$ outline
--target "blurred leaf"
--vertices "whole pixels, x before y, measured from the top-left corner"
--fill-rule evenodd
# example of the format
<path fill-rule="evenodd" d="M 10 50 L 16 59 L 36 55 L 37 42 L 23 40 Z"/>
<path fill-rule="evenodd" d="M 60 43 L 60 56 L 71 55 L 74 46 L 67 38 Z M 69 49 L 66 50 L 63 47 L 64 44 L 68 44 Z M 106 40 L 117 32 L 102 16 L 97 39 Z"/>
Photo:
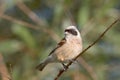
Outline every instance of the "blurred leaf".
<path fill-rule="evenodd" d="M 54 13 L 54 15 L 53 22 L 55 26 L 58 25 L 61 20 L 63 12 L 64 5 L 63 4 L 64 1 L 60 0 L 62 1 L 58 1 L 58 3 L 55 8 Z"/>
<path fill-rule="evenodd" d="M 16 24 L 12 26 L 12 30 L 14 34 L 15 34 L 23 40 L 28 46 L 28 47 L 33 48 L 35 48 L 36 44 L 35 40 L 34 39 L 34 38 L 29 30 L 30 29 L 28 29 L 25 27 L 24 27 Z"/>
<path fill-rule="evenodd" d="M 20 77 L 21 79 L 21 75 L 19 67 L 14 67 L 14 70 L 12 72 L 12 80 L 21 80 Z"/>
<path fill-rule="evenodd" d="M 22 46 L 22 45 L 19 41 L 13 40 L 8 40 L 0 42 L 0 52 L 3 53 L 14 53 L 21 50 Z"/>
<path fill-rule="evenodd" d="M 83 4 L 79 10 L 78 14 L 78 18 L 79 26 L 81 26 L 85 25 L 85 24 L 89 18 L 90 13 L 90 9 L 89 11 L 90 7 L 89 4 L 87 2 Z"/>

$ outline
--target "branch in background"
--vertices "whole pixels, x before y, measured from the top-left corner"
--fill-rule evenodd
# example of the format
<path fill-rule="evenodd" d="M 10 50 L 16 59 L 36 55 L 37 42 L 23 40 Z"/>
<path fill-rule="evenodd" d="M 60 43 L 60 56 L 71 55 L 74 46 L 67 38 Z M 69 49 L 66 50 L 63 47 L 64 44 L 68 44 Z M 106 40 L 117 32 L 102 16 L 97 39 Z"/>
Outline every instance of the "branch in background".
<path fill-rule="evenodd" d="M 83 34 L 81 34 L 83 37 L 87 35 L 85 34 L 88 34 L 90 30 L 91 31 L 93 28 L 94 30 L 95 22 L 94 24 L 94 19 L 93 18 L 89 20 L 83 27 L 81 33 Z"/>
<path fill-rule="evenodd" d="M 43 20 L 38 17 L 40 16 L 38 16 L 31 10 L 29 9 L 31 8 L 29 8 L 24 4 L 22 0 L 19 0 L 16 5 L 19 9 L 23 12 L 33 21 L 37 24 L 43 26 L 48 26 Z"/>
<path fill-rule="evenodd" d="M 42 27 L 40 29 L 49 34 L 50 34 L 50 35 L 54 40 L 59 41 L 59 39 L 58 34 L 57 36 L 55 32 L 53 32 L 53 30 L 49 29 L 49 30 L 44 27 L 49 27 L 47 23 L 46 23 L 41 19 L 40 18 L 40 17 L 35 14 L 31 9 L 30 11 L 30 8 L 25 5 L 22 1 L 23 0 L 19 0 L 16 5 L 19 9 L 23 12 L 34 22 L 38 25 Z"/>
<path fill-rule="evenodd" d="M 3 80 L 11 80 L 11 78 L 8 72 L 5 64 L 3 58 L 2 54 L 0 52 L 0 76 L 2 79 Z M 0 16 L 4 13 L 6 5 L 5 6 L 4 0 L 0 0 Z"/>
<path fill-rule="evenodd" d="M 38 30 L 39 29 L 38 26 L 36 26 L 34 25 L 21 20 L 16 19 L 10 16 L 4 14 L 3 13 L 0 17 L 6 20 L 19 24 L 32 29 Z"/>
<path fill-rule="evenodd" d="M 98 80 L 97 76 L 92 67 L 85 61 L 83 57 L 80 56 L 77 60 L 83 67 L 84 69 L 85 67 L 85 69 L 89 74 L 93 80 Z"/>
<path fill-rule="evenodd" d="M 115 20 L 107 29 L 106 28 L 104 32 L 103 30 L 103 33 L 91 44 L 80 53 L 74 60 L 75 60 L 84 53 L 90 48 L 98 42 L 105 34 L 112 26 L 113 28 L 113 25 L 117 23 L 119 21 L 120 21 L 118 18 L 117 20 Z M 61 69 L 55 79 L 55 80 L 59 80 L 57 79 L 64 73 L 64 69 L 62 69 L 62 71 Z M 66 71 L 72 63 L 73 62 L 69 62 L 66 67 Z"/>
<path fill-rule="evenodd" d="M 3 80 L 11 80 L 11 78 L 4 63 L 3 57 L 1 53 L 0 54 L 0 72 L 2 79 Z"/>
<path fill-rule="evenodd" d="M 0 0 L 0 15 L 2 15 L 4 13 L 6 5 L 5 4 L 4 0 Z"/>
<path fill-rule="evenodd" d="M 46 33 L 52 37 L 55 41 L 59 41 L 59 37 L 52 31 L 44 28 L 41 29 L 40 27 L 27 22 L 19 20 L 7 15 L 3 14 L 1 14 L 0 17 L 6 20 L 11 21 L 13 22 L 24 26 L 30 28 L 37 30 L 40 30 Z"/>
<path fill-rule="evenodd" d="M 65 5 L 64 10 L 64 12 L 68 19 L 70 19 L 71 23 L 71 25 L 77 26 L 75 22 L 74 18 L 71 13 L 70 10 L 71 9 L 68 9 Z"/>

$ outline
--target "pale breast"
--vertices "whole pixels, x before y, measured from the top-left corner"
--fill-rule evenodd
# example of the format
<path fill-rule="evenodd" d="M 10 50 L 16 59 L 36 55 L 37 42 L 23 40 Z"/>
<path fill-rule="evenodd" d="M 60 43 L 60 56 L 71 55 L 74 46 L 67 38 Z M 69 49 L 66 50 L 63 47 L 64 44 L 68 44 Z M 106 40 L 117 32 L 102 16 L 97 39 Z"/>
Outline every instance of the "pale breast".
<path fill-rule="evenodd" d="M 75 41 L 71 40 L 73 41 L 70 41 L 65 44 L 55 51 L 54 53 L 59 61 L 65 62 L 70 60 L 76 57 L 82 50 L 82 46 L 80 45 L 82 45 L 78 40 L 78 42 L 74 40 Z"/>

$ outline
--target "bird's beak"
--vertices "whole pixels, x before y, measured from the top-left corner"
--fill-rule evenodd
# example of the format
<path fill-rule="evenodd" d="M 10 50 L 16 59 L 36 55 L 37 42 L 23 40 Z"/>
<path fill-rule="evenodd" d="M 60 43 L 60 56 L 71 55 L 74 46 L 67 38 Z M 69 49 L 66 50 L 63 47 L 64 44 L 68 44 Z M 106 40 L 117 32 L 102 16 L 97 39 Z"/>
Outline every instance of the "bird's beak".
<path fill-rule="evenodd" d="M 69 33 L 67 32 L 63 33 L 66 35 Z"/>

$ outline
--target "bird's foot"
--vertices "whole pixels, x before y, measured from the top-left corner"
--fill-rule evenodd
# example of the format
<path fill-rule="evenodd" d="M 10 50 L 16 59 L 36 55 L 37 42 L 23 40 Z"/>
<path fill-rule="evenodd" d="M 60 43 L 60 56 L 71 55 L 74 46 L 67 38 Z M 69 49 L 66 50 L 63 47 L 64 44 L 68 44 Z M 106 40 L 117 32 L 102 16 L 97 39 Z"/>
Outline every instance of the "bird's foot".
<path fill-rule="evenodd" d="M 68 67 L 66 67 L 68 66 L 62 63 L 63 67 L 64 67 L 64 71 L 66 71 Z"/>

